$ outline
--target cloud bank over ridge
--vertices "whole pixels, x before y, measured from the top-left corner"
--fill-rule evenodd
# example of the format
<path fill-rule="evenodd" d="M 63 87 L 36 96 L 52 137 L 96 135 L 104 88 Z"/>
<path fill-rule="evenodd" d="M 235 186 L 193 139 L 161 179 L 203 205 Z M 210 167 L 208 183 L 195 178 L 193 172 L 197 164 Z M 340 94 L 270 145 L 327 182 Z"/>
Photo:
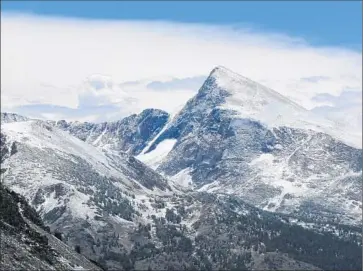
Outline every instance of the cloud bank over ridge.
<path fill-rule="evenodd" d="M 347 89 L 359 96 L 362 91 L 362 75 L 361 52 L 343 48 L 314 47 L 298 37 L 292 37 L 278 33 L 265 33 L 252 29 L 240 28 L 233 26 L 223 26 L 166 22 L 134 21 L 112 21 L 73 19 L 21 14 L 2 13 L 1 38 L 1 79 L 1 103 L 3 110 L 40 114 L 41 105 L 48 108 L 47 116 L 84 119 L 102 120 L 90 113 L 102 114 L 103 120 L 121 117 L 130 113 L 136 113 L 147 107 L 155 107 L 170 111 L 174 110 L 197 92 L 204 77 L 217 65 L 221 65 L 272 88 L 291 99 L 309 109 L 329 106 L 334 108 L 339 107 L 339 114 L 344 114 L 344 103 L 351 104 L 352 95 L 343 94 Z M 316 98 L 325 94 L 340 98 L 339 106 L 328 99 Z M 348 114 L 361 114 L 361 109 Z"/>

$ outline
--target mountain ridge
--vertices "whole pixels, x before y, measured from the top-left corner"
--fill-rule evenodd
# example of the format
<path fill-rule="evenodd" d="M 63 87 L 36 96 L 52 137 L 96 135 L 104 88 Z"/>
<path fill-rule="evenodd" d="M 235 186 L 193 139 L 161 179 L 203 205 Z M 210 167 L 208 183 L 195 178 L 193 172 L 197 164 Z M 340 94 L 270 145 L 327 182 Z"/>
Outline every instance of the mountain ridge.
<path fill-rule="evenodd" d="M 209 76 L 197 94 L 174 115 L 157 109 L 149 109 L 116 122 L 98 124 L 77 122 L 32 120 L 19 116 L 1 117 L 9 121 L 2 123 L 1 144 L 2 179 L 9 188 L 24 195 L 52 229 L 62 229 L 67 243 L 72 246 L 79 245 L 83 255 L 112 269 L 241 269 L 357 269 L 361 269 L 361 233 L 360 229 L 362 160 L 361 150 L 350 146 L 328 134 L 310 129 L 274 125 L 286 121 L 268 123 L 282 112 L 274 110 L 284 101 L 261 85 L 244 78 L 240 85 L 239 75 L 225 76 L 231 73 L 224 68 L 216 68 Z M 306 111 L 288 103 L 285 111 L 293 107 L 297 114 L 286 118 L 301 120 L 299 113 Z M 270 117 L 261 113 L 271 111 Z"/>

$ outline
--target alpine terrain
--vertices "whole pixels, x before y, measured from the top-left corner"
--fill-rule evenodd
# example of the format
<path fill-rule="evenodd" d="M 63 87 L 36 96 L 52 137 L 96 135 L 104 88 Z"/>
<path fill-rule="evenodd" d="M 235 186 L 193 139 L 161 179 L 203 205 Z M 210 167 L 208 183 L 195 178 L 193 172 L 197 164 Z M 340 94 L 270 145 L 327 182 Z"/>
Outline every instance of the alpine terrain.
<path fill-rule="evenodd" d="M 180 111 L 173 115 L 158 109 L 148 109 L 115 122 L 98 123 L 36 120 L 10 113 L 1 113 L 1 161 L 2 199 L 6 200 L 18 219 L 16 228 L 24 237 L 12 233 L 13 221 L 1 220 L 1 227 L 10 256 L 15 247 L 21 247 L 24 265 L 34 266 L 35 261 L 46 268 L 61 269 L 67 264 L 73 268 L 116 270 L 231 270 L 362 270 L 361 218 L 362 152 L 356 138 L 341 130 L 332 122 L 318 117 L 270 89 L 221 67 L 217 67 L 211 73 L 197 93 Z M 64 256 L 51 246 L 54 239 L 66 247 L 68 252 L 79 259 Z M 9 256 L 1 258 L 1 264 L 8 269 L 19 269 L 18 262 L 11 262 Z M 64 243 L 48 233 L 58 232 Z M 33 253 L 34 241 L 41 247 Z M 1 214 L 10 212 L 2 207 Z"/>

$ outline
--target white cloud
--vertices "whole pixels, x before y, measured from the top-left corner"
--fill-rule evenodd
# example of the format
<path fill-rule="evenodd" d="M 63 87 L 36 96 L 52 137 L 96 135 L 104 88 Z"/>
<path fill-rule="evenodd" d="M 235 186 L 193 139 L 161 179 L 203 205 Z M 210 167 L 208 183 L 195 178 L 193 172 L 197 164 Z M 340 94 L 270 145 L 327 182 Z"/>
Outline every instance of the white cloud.
<path fill-rule="evenodd" d="M 362 133 L 362 93 L 357 90 L 346 89 L 338 96 L 336 96 L 326 93 L 319 94 L 312 99 L 319 102 L 320 102 L 321 106 L 315 107 L 312 111 L 334 121 L 338 122 L 340 127 L 344 127 L 353 133 L 360 134 Z"/>
<path fill-rule="evenodd" d="M 182 79 L 192 77 L 206 76 L 216 65 L 222 65 L 243 75 L 268 86 L 310 109 L 322 105 L 321 101 L 317 101 L 314 97 L 322 93 L 338 96 L 347 88 L 362 92 L 362 74 L 361 53 L 342 48 L 320 48 L 312 46 L 302 39 L 281 34 L 256 32 L 252 29 L 243 29 L 232 26 L 217 26 L 164 22 L 134 21 L 99 21 L 45 17 L 31 15 L 2 13 L 1 32 L 1 104 L 4 110 L 34 104 L 46 104 L 80 109 L 93 106 L 110 106 L 123 109 L 117 114 L 111 110 L 102 115 L 106 120 L 110 115 L 116 117 L 133 112 L 138 112 L 147 107 L 158 107 L 165 110 L 171 111 L 191 97 L 197 90 L 188 86 L 184 89 L 176 90 L 171 87 L 169 91 L 156 91 L 146 87 L 151 81 L 141 81 L 145 78 L 155 78 L 154 81 L 171 81 L 175 78 Z M 108 76 L 99 82 L 88 79 L 95 74 L 102 74 Z M 137 81 L 132 84 L 119 84 L 127 81 Z M 78 112 L 80 118 L 87 117 Z M 111 85 L 102 86 L 105 81 Z"/>

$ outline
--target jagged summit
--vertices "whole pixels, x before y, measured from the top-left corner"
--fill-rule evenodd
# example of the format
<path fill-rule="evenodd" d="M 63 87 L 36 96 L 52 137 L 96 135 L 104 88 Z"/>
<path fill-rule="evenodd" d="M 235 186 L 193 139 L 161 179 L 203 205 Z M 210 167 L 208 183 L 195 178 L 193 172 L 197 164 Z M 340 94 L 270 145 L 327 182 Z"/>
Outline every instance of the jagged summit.
<path fill-rule="evenodd" d="M 211 100 L 219 99 L 217 103 L 213 103 L 216 108 L 231 110 L 236 117 L 256 120 L 265 125 L 271 128 L 284 126 L 302 129 L 309 129 L 328 134 L 352 146 L 361 147 L 361 139 L 358 137 L 345 131 L 334 122 L 330 120 L 320 117 L 284 96 L 277 92 L 246 77 L 234 72 L 223 66 L 218 66 L 213 69 L 196 97 L 200 100 L 207 96 Z"/>
<path fill-rule="evenodd" d="M 256 120 L 269 127 L 290 126 L 301 128 L 307 128 L 306 125 L 309 124 L 310 128 L 316 128 L 316 120 L 306 109 L 285 97 L 279 93 L 250 79 L 232 71 L 224 66 L 218 66 L 213 69 L 196 96 L 192 99 L 199 110 L 218 108 L 227 110 L 237 117 Z"/>
<path fill-rule="evenodd" d="M 211 71 L 209 76 L 212 77 L 217 78 L 222 77 L 237 78 L 240 80 L 253 81 L 248 78 L 241 75 L 223 66 L 219 65 L 220 66 L 217 66 Z"/>
<path fill-rule="evenodd" d="M 226 73 L 235 74 L 232 70 L 229 69 L 224 66 L 220 65 L 219 65 L 214 68 L 213 69 L 210 74 L 210 76 L 215 75 L 213 74 L 223 73 L 228 74 Z"/>

